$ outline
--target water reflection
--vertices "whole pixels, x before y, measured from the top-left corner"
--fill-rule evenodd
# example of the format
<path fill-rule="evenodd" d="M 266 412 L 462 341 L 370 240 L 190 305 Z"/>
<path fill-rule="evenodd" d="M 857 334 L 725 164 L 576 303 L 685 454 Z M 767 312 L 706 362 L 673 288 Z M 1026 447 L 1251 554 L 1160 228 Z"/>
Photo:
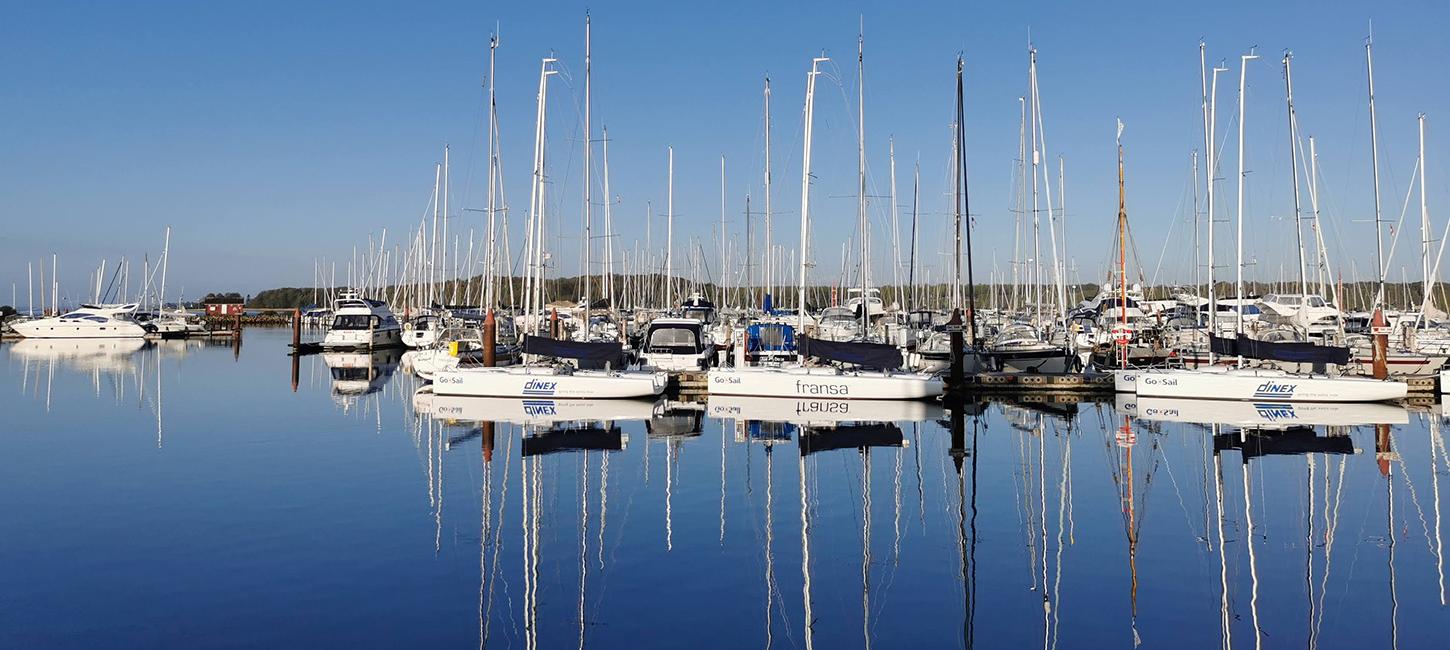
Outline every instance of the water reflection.
<path fill-rule="evenodd" d="M 1181 646 L 1438 647 L 1450 617 L 1445 594 L 1440 475 L 1450 470 L 1440 408 L 1190 402 L 1148 400 L 909 403 L 747 398 L 684 402 L 477 399 L 436 396 L 397 368 L 397 356 L 304 357 L 296 395 L 280 382 L 284 345 L 258 335 L 236 363 L 228 349 L 149 345 L 128 354 L 50 352 L 0 345 L 1 365 L 21 389 L 0 391 L 0 403 L 25 433 L 0 434 L 0 489 L 16 495 L 5 513 L 32 533 L 0 540 L 6 565 L 51 575 L 46 592 L 30 574 L 16 574 L 0 626 L 36 646 L 101 644 L 174 645 L 182 640 L 164 627 L 126 627 L 145 617 L 112 598 L 89 632 L 66 626 L 51 595 L 124 593 L 148 611 L 183 610 L 220 592 L 273 594 L 236 611 L 288 637 L 400 646 L 428 640 L 484 647 L 618 646 L 634 643 L 783 647 L 1020 647 Z M 211 475 L 232 500 L 203 526 L 161 520 L 189 534 L 161 541 L 120 536 L 99 547 L 84 521 L 121 531 L 206 497 Z M 22 504 L 112 475 L 126 477 L 125 500 L 66 499 L 66 517 Z M 300 620 L 286 614 L 302 604 L 336 597 L 341 569 L 370 622 L 325 611 Z M 106 556 L 107 571 L 69 571 L 47 547 L 57 545 Z M 159 453 L 121 433 L 161 431 L 163 393 L 167 428 L 189 431 Z M 202 547 L 225 571 L 176 567 Z M 208 576 L 147 590 L 144 575 Z M 238 643 L 268 646 L 273 637 L 248 636 Z M 321 530 L 349 535 L 343 550 Z M 45 411 L 47 391 L 62 408 Z M 105 431 L 73 424 L 106 421 Z M 439 622 L 418 626 L 420 611 Z"/>

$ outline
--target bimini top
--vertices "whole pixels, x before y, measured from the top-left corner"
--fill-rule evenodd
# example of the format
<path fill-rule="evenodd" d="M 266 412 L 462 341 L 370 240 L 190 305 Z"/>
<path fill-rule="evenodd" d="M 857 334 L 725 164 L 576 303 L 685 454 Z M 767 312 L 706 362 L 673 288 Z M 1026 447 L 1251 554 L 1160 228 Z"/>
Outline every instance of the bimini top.
<path fill-rule="evenodd" d="M 607 342 L 581 342 L 524 335 L 523 343 L 523 353 L 559 358 L 568 358 L 610 363 L 616 366 L 622 365 L 623 351 L 621 343 L 617 341 Z"/>
<path fill-rule="evenodd" d="M 802 335 L 799 339 L 799 350 L 802 355 L 864 367 L 886 370 L 895 370 L 902 366 L 903 360 L 900 352 L 895 346 L 884 344 L 860 342 L 840 342 L 815 339 Z"/>

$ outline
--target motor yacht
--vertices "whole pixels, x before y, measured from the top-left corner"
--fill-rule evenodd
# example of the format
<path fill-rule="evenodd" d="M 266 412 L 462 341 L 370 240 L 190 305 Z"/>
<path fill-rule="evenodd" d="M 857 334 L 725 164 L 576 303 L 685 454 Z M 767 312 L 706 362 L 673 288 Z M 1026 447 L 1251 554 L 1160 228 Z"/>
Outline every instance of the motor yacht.
<path fill-rule="evenodd" d="M 27 338 L 140 338 L 145 336 L 149 330 L 133 319 L 139 304 L 117 304 L 83 305 L 79 308 L 63 315 L 13 323 L 11 327 L 20 335 Z"/>
<path fill-rule="evenodd" d="M 343 292 L 334 304 L 332 321 L 322 343 L 322 348 L 326 350 L 361 350 L 394 347 L 402 344 L 402 327 L 385 302 L 360 297 L 357 292 Z"/>

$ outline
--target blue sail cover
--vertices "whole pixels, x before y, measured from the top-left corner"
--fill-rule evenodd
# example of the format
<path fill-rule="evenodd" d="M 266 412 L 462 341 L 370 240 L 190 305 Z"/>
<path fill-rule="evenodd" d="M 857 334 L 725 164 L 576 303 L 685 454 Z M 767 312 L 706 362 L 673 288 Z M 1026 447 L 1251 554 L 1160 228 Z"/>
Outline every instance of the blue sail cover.
<path fill-rule="evenodd" d="M 525 335 L 522 348 L 525 353 L 558 358 L 568 358 L 614 364 L 616 366 L 622 365 L 623 353 L 620 342 L 580 342 Z"/>
<path fill-rule="evenodd" d="M 1346 347 L 1325 346 L 1306 342 L 1272 342 L 1258 341 L 1241 334 L 1234 338 L 1211 336 L 1211 350 L 1216 354 L 1228 356 L 1241 356 L 1255 359 L 1317 364 L 1347 365 L 1351 357 L 1351 350 Z"/>
<path fill-rule="evenodd" d="M 821 359 L 856 365 L 861 367 L 888 370 L 898 369 L 902 366 L 903 360 L 899 350 L 893 345 L 859 342 L 840 342 L 815 339 L 802 335 L 798 337 L 798 347 L 800 354 Z"/>

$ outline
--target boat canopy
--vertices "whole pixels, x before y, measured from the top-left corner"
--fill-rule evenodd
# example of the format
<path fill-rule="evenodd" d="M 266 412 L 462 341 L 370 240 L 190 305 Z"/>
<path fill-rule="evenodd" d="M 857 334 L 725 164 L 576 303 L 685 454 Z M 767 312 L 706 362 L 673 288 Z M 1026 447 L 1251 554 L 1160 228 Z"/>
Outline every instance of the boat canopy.
<path fill-rule="evenodd" d="M 621 365 L 623 355 L 622 346 L 618 341 L 608 342 L 581 342 L 540 337 L 525 335 L 523 341 L 523 349 L 524 353 L 559 358 L 569 358 Z"/>
<path fill-rule="evenodd" d="M 1321 363 L 1337 365 L 1346 365 L 1352 356 L 1348 347 L 1325 346 L 1307 342 L 1271 342 L 1255 340 L 1241 334 L 1235 338 L 1211 336 L 1211 350 L 1216 354 L 1228 356 L 1241 356 L 1255 359 L 1305 363 Z"/>
<path fill-rule="evenodd" d="M 900 351 L 893 345 L 861 342 L 838 342 L 812 338 L 802 335 L 799 339 L 799 350 L 802 355 L 865 367 L 892 370 L 900 368 L 903 362 Z"/>

